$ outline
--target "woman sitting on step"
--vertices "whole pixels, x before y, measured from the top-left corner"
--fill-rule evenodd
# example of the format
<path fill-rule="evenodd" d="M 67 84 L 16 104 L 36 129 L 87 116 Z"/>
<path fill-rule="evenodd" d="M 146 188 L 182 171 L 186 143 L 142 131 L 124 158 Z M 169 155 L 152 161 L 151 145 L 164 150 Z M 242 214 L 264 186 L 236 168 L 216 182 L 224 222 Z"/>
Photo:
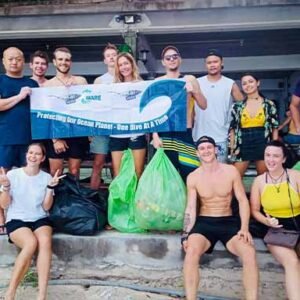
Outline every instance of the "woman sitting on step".
<path fill-rule="evenodd" d="M 266 147 L 264 157 L 267 171 L 256 178 L 253 184 L 251 192 L 251 211 L 254 218 L 269 227 L 269 231 L 264 239 L 268 248 L 277 261 L 284 267 L 287 296 L 288 300 L 300 300 L 300 260 L 296 253 L 297 243 L 297 239 L 299 247 L 300 227 L 300 200 L 299 196 L 300 174 L 297 170 L 285 169 L 283 165 L 286 159 L 287 150 L 282 142 L 278 141 L 271 141 Z M 280 237 L 282 230 L 293 230 L 292 240 L 295 240 L 295 248 L 291 248 L 293 243 L 286 239 L 286 232 L 282 234 L 285 236 L 282 240 Z M 261 205 L 263 209 L 263 214 L 261 211 Z"/>
<path fill-rule="evenodd" d="M 2 192 L 0 195 L 0 206 L 7 210 L 6 227 L 9 240 L 21 249 L 16 259 L 15 264 L 7 291 L 5 296 L 5 300 L 13 300 L 18 286 L 25 275 L 31 263 L 33 255 L 37 250 L 37 260 L 38 286 L 39 290 L 37 299 L 42 300 L 46 299 L 47 288 L 52 254 L 52 228 L 48 216 L 48 211 L 51 207 L 53 203 L 53 188 L 59 183 L 58 170 L 53 178 L 47 173 L 40 169 L 41 164 L 45 159 L 45 150 L 44 146 L 38 143 L 33 143 L 28 148 L 26 155 L 26 167 L 14 169 L 5 174 L 4 168 L 1 168 L 0 175 L 0 183 L 2 186 Z"/>

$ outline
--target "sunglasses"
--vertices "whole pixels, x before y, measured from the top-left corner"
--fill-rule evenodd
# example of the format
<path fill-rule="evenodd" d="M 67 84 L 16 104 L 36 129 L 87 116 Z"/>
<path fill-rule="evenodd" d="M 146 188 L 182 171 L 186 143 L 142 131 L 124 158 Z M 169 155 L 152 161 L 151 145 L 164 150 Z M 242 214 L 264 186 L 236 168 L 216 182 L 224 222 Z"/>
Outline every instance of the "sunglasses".
<path fill-rule="evenodd" d="M 170 55 L 163 56 L 165 57 L 163 58 L 167 61 L 176 60 L 181 56 L 178 54 L 172 54 Z"/>

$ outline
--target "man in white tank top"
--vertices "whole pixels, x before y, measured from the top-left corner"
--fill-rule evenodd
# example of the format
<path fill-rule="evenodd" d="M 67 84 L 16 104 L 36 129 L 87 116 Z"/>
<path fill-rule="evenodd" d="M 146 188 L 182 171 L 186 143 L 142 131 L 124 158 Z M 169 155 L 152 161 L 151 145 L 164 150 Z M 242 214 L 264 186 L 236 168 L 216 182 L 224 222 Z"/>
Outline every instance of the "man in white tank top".
<path fill-rule="evenodd" d="M 207 101 L 207 110 L 202 110 L 197 106 L 195 106 L 195 115 L 193 131 L 193 138 L 196 142 L 201 136 L 210 136 L 215 140 L 218 147 L 218 160 L 221 162 L 226 162 L 228 154 L 228 149 L 227 140 L 230 121 L 230 112 L 233 100 L 242 100 L 243 96 L 237 84 L 231 79 L 226 77 L 221 74 L 223 67 L 223 58 L 219 51 L 212 49 L 208 51 L 208 52 L 205 58 L 205 62 L 208 74 L 198 79 L 202 91 Z"/>

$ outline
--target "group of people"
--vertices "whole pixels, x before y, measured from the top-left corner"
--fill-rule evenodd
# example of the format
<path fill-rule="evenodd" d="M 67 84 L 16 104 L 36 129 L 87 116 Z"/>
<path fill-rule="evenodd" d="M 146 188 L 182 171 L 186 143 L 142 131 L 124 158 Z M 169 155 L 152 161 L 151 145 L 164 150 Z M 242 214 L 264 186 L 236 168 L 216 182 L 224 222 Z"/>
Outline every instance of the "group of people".
<path fill-rule="evenodd" d="M 161 58 L 166 74 L 158 78 L 184 78 L 187 95 L 187 122 L 185 131 L 152 133 L 152 143 L 155 148 L 163 147 L 167 155 L 187 185 L 188 197 L 182 242 L 186 254 L 184 264 L 184 275 L 187 300 L 195 299 L 199 282 L 199 258 L 206 252 L 211 252 L 216 242 L 220 239 L 229 251 L 241 258 L 244 267 L 243 278 L 247 299 L 258 299 L 258 270 L 252 238 L 248 229 L 250 213 L 250 208 L 241 179 L 251 161 L 255 161 L 259 176 L 254 182 L 251 197 L 251 214 L 260 222 L 270 227 L 282 226 L 294 229 L 291 219 L 295 218 L 299 224 L 300 208 L 298 185 L 300 178 L 298 172 L 282 168 L 286 155 L 284 145 L 277 141 L 279 124 L 275 104 L 259 92 L 260 81 L 252 74 L 244 74 L 241 79 L 242 93 L 236 83 L 222 74 L 224 63 L 221 52 L 210 49 L 204 59 L 208 74 L 197 79 L 192 75 L 182 75 L 180 71 L 182 60 L 179 50 L 171 45 L 162 49 Z M 10 240 L 21 249 L 16 262 L 6 296 L 6 300 L 14 299 L 17 287 L 29 266 L 34 253 L 38 248 L 37 267 L 39 278 L 39 299 L 45 299 L 51 259 L 51 237 L 52 231 L 47 212 L 53 203 L 53 187 L 58 184 L 63 168 L 63 161 L 67 159 L 70 173 L 79 177 L 80 164 L 89 147 L 94 159 L 90 184 L 92 189 L 98 189 L 101 181 L 101 171 L 104 165 L 107 153 L 111 152 L 114 177 L 119 174 L 123 151 L 128 148 L 132 149 L 137 177 L 142 175 L 146 156 L 147 138 L 145 134 L 136 134 L 54 139 L 31 144 L 30 123 L 30 88 L 81 85 L 88 84 L 85 78 L 71 74 L 72 56 L 68 48 L 62 47 L 54 50 L 53 63 L 57 74 L 49 80 L 45 77 L 49 62 L 46 52 L 37 51 L 31 56 L 30 64 L 33 74 L 30 79 L 23 76 L 24 56 L 20 49 L 11 46 L 3 52 L 3 62 L 6 74 L 0 76 L 0 164 L 1 168 L 0 181 L 2 189 L 0 196 L 0 233 L 6 229 Z M 142 80 L 134 57 L 128 53 L 119 53 L 116 45 L 108 44 L 103 51 L 104 62 L 107 66 L 107 73 L 95 79 L 94 84 L 133 82 Z M 300 299 L 299 291 L 295 287 L 300 281 L 300 265 L 295 250 L 269 245 L 270 250 L 285 269 L 288 299 Z M 296 129 L 295 135 L 300 134 L 300 83 L 298 83 L 292 100 L 291 109 Z M 239 203 L 240 219 L 233 216 L 230 205 L 234 193 Z M 50 175 L 41 170 L 41 163 L 49 159 Z M 288 205 L 291 197 L 294 207 L 292 216 Z M 229 153 L 234 166 L 226 164 Z M 278 204 L 272 203 L 274 193 Z M 201 202 L 197 213 L 197 198 Z M 6 224 L 3 209 L 7 209 Z M 288 189 L 289 198 L 284 192 Z M 22 168 L 11 170 L 14 166 Z"/>
<path fill-rule="evenodd" d="M 228 251 L 241 259 L 243 267 L 243 283 L 245 290 L 245 299 L 258 299 L 259 274 L 253 239 L 249 231 L 250 212 L 255 219 L 270 229 L 277 229 L 292 230 L 299 240 L 300 234 L 300 197 L 299 193 L 300 175 L 298 171 L 284 168 L 284 164 L 287 154 L 287 149 L 281 141 L 270 141 L 266 146 L 264 152 L 264 160 L 267 171 L 257 177 L 252 186 L 250 201 L 250 207 L 238 169 L 232 165 L 222 163 L 217 160 L 218 152 L 216 142 L 210 136 L 202 136 L 196 143 L 198 155 L 201 161 L 201 166 L 189 175 L 187 179 L 188 199 L 185 215 L 184 228 L 182 236 L 182 244 L 186 253 L 184 263 L 184 280 L 187 300 L 196 300 L 199 281 L 199 263 L 201 256 L 205 253 L 211 253 L 217 241 L 221 241 Z M 275 258 L 284 267 L 287 298 L 291 300 L 300 299 L 300 260 L 296 248 L 288 247 L 283 244 L 270 242 L 266 245 Z M 231 203 L 234 194 L 239 204 L 239 217 L 232 214 Z"/>

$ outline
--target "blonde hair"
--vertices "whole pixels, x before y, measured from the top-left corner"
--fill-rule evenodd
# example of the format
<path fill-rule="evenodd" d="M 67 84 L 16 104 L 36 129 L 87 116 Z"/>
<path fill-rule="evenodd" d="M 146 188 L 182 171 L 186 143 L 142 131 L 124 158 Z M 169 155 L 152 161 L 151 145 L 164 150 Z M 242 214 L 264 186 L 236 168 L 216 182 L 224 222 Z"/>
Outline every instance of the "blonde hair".
<path fill-rule="evenodd" d="M 109 43 L 107 43 L 107 44 L 103 51 L 103 57 L 105 56 L 105 52 L 108 50 L 115 50 L 118 55 L 118 47 L 117 49 L 116 45 Z"/>
<path fill-rule="evenodd" d="M 125 52 L 118 54 L 115 64 L 115 69 L 114 82 L 118 83 L 119 82 L 124 82 L 124 78 L 122 74 L 120 72 L 118 64 L 119 59 L 123 57 L 127 59 L 130 63 L 132 67 L 132 81 L 138 81 L 142 80 L 142 79 L 139 74 L 139 70 L 135 60 L 132 55 L 126 52 Z"/>
<path fill-rule="evenodd" d="M 68 48 L 64 47 L 59 47 L 58 49 L 57 47 L 53 53 L 53 56 L 55 60 L 56 58 L 56 53 L 59 52 L 63 52 L 69 54 L 71 56 L 72 56 L 71 52 Z"/>

